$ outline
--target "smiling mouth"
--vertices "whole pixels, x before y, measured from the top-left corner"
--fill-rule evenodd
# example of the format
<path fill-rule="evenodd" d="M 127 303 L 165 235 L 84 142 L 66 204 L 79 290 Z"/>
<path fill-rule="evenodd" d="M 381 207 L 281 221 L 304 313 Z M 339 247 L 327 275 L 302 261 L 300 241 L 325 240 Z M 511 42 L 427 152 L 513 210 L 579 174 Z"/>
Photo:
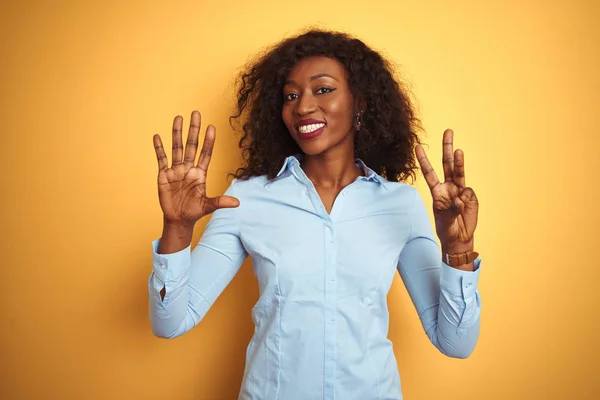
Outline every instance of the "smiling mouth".
<path fill-rule="evenodd" d="M 303 135 L 309 135 L 314 132 L 324 127 L 326 125 L 323 123 L 317 123 L 315 124 L 311 124 L 305 125 L 298 127 L 298 131 Z"/>
<path fill-rule="evenodd" d="M 298 132 L 298 139 L 305 141 L 312 140 L 320 136 L 324 131 L 326 124 L 324 123 L 316 123 L 310 124 L 300 126 L 297 128 Z"/>

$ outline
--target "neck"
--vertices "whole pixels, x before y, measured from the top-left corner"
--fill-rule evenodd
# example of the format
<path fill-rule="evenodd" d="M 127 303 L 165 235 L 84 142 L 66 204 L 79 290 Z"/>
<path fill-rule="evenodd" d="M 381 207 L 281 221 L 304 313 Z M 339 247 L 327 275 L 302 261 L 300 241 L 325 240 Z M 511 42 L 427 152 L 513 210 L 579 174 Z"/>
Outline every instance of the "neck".
<path fill-rule="evenodd" d="M 317 187 L 332 189 L 340 189 L 355 181 L 358 176 L 362 175 L 362 171 L 355 163 L 353 145 L 351 150 L 339 148 L 333 148 L 321 154 L 315 155 L 305 155 L 301 164 L 302 168 L 307 176 L 313 183 Z"/>

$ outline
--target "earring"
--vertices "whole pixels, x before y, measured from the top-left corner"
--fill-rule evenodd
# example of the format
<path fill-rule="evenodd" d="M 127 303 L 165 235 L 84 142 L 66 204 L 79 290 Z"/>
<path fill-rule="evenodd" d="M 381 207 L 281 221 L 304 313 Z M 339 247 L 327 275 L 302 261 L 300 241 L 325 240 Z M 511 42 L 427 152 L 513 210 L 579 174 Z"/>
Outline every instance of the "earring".
<path fill-rule="evenodd" d="M 355 124 L 354 122 L 355 130 L 356 132 L 360 131 L 361 126 L 360 113 L 358 113 L 355 118 Z"/>

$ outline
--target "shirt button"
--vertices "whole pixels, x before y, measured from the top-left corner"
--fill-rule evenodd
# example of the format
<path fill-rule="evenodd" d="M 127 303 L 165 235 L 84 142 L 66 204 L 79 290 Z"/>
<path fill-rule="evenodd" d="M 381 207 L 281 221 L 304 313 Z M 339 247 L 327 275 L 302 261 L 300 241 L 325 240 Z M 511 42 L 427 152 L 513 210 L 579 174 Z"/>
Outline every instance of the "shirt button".
<path fill-rule="evenodd" d="M 466 284 L 466 288 L 468 288 L 472 286 L 472 283 L 470 282 Z"/>
<path fill-rule="evenodd" d="M 159 266 L 161 269 L 165 269 L 167 267 L 162 263 L 160 263 Z"/>

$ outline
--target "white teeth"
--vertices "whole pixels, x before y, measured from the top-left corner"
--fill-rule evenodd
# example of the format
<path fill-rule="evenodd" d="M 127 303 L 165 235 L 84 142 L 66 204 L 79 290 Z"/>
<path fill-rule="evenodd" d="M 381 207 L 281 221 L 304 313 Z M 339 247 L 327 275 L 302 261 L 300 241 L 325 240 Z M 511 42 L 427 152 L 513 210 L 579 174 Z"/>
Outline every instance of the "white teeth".
<path fill-rule="evenodd" d="M 299 132 L 303 134 L 311 133 L 321 128 L 326 124 L 323 123 L 320 123 L 316 124 L 312 124 L 300 126 L 298 129 Z"/>

